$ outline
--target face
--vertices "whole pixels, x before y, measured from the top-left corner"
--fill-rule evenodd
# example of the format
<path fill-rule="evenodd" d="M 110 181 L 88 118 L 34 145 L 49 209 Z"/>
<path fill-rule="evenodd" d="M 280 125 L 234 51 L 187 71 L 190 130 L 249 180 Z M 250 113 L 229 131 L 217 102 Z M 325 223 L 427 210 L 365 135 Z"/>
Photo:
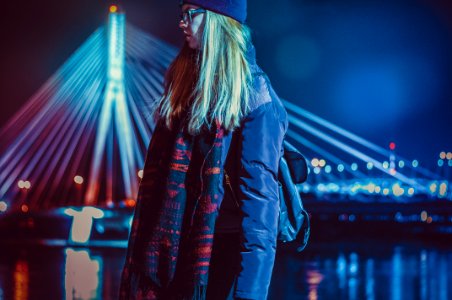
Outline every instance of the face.
<path fill-rule="evenodd" d="M 187 4 L 182 5 L 182 14 L 185 15 L 185 20 L 181 19 L 178 26 L 182 29 L 185 36 L 185 39 L 188 45 L 192 49 L 200 49 L 201 45 L 201 40 L 204 26 L 205 12 L 195 12 L 193 11 L 201 8 L 194 5 Z M 188 15 L 191 13 L 191 21 Z"/>

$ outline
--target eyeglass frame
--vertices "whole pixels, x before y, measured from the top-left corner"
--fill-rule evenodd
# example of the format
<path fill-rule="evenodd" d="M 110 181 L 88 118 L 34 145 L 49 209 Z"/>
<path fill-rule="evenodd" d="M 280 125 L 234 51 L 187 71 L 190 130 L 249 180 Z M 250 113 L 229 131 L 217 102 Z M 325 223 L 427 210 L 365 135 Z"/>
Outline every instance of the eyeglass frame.
<path fill-rule="evenodd" d="M 196 9 L 189 9 L 184 12 L 180 15 L 180 21 L 184 22 L 186 24 L 192 23 L 194 14 L 205 13 L 206 11 L 206 9 L 200 8 Z"/>

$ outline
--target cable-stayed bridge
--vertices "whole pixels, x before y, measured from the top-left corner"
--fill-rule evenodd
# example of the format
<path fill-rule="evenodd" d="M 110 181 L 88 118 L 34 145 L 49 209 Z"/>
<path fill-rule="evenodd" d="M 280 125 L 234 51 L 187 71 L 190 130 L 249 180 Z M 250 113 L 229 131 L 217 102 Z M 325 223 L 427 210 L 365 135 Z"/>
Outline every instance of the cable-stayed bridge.
<path fill-rule="evenodd" d="M 111 11 L 107 26 L 97 29 L 67 61 L 8 122 L 0 132 L 0 210 L 23 210 L 70 206 L 100 206 L 113 207 L 123 205 L 134 206 L 147 147 L 153 131 L 152 107 L 163 92 L 163 80 L 165 71 L 177 52 L 176 48 L 146 33 L 126 22 L 125 14 Z M 309 182 L 300 186 L 301 191 L 319 197 L 328 194 L 353 196 L 358 199 L 362 196 L 384 197 L 402 202 L 418 199 L 452 199 L 448 178 L 424 168 L 420 162 L 406 159 L 396 154 L 394 144 L 389 150 L 373 143 L 307 111 L 290 101 L 283 101 L 289 114 L 290 128 L 287 136 L 305 154 L 310 166 Z M 444 153 L 444 164 L 452 167 L 452 153 Z"/>

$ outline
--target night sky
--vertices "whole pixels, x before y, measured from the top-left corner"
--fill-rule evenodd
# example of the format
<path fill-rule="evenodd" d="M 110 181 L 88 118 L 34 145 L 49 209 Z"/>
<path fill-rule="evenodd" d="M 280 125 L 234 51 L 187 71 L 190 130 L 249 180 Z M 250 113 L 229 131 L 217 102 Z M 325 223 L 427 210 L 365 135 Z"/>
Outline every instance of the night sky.
<path fill-rule="evenodd" d="M 418 158 L 426 165 L 434 165 L 440 151 L 452 151 L 452 4 L 447 1 L 405 1 L 297 0 L 251 0 L 249 4 L 248 23 L 252 29 L 259 64 L 266 71 L 279 95 L 326 119 L 384 147 L 392 141 L 397 142 L 397 152 L 408 158 Z M 178 47 L 182 46 L 183 38 L 177 27 L 180 12 L 177 0 L 153 1 L 138 0 L 117 2 L 85 0 L 10 1 L 3 5 L 1 33 L 2 43 L 0 59 L 2 73 L 0 83 L 1 96 L 0 127 L 4 125 L 15 113 L 98 27 L 106 23 L 109 4 L 119 3 L 126 13 L 128 22 Z"/>

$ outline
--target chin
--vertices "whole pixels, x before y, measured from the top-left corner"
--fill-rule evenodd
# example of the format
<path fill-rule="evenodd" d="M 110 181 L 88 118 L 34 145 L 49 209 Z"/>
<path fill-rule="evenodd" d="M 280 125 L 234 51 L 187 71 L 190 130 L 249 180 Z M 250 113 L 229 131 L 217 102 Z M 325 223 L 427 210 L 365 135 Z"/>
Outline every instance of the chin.
<path fill-rule="evenodd" d="M 188 43 L 189 48 L 193 49 L 194 50 L 199 49 L 199 46 L 195 43 Z"/>

